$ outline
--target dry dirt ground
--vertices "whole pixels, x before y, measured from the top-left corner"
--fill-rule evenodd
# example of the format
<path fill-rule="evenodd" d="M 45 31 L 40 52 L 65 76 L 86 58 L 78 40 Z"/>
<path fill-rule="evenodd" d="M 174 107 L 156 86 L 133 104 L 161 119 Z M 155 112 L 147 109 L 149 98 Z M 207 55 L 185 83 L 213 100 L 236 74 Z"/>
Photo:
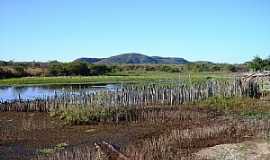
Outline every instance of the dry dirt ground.
<path fill-rule="evenodd" d="M 203 149 L 196 153 L 197 157 L 202 159 L 217 160 L 269 160 L 270 158 L 270 141 L 268 140 L 264 140 L 260 139 L 262 140 L 246 141 L 241 143 L 231 144 L 224 144 L 218 145 L 208 148 Z"/>
<path fill-rule="evenodd" d="M 53 148 L 58 144 L 64 143 L 71 147 L 78 145 L 88 143 L 86 144 L 92 145 L 96 142 L 105 141 L 122 146 L 141 138 L 147 137 L 162 132 L 162 128 L 156 128 L 156 126 L 141 126 L 141 124 L 123 125 L 93 125 L 71 126 L 62 124 L 61 121 L 53 119 L 47 113 L 23 113 L 8 112 L 4 113 L 0 113 L 0 160 L 20 159 L 25 160 L 29 159 L 35 155 L 41 150 L 49 148 Z"/>
<path fill-rule="evenodd" d="M 65 144 L 65 150 L 67 150 L 85 145 L 89 146 L 94 148 L 94 143 L 98 143 L 104 141 L 108 142 L 121 149 L 132 144 L 133 145 L 139 145 L 143 141 L 155 137 L 159 137 L 163 135 L 169 135 L 171 131 L 177 129 L 182 130 L 202 128 L 221 126 L 226 123 L 231 124 L 230 120 L 225 118 L 222 114 L 210 110 L 197 108 L 185 108 L 175 111 L 176 110 L 169 111 L 165 114 L 155 115 L 158 119 L 164 118 L 164 122 L 140 122 L 117 124 L 82 125 L 74 126 L 65 125 L 59 120 L 51 117 L 46 113 L 36 113 L 0 112 L 0 160 L 8 160 L 12 159 L 29 160 L 42 150 L 42 154 L 49 149 L 54 148 L 59 144 Z M 254 154 L 261 157 L 265 156 L 269 156 L 269 147 L 267 142 L 253 142 L 251 137 L 245 137 L 250 134 L 248 130 L 240 133 L 228 131 L 225 135 L 221 133 L 214 137 L 209 139 L 207 138 L 198 138 L 187 143 L 180 144 L 182 147 L 181 155 L 189 155 L 195 153 L 202 156 L 205 154 L 210 155 L 220 155 L 222 151 L 227 151 L 224 153 L 235 153 L 237 156 L 238 150 L 242 149 L 243 154 L 239 154 L 239 158 L 249 152 L 252 157 Z M 225 147 L 232 152 L 228 152 L 227 149 L 221 149 Z M 181 117 L 181 119 L 175 119 L 175 117 Z M 243 141 L 244 147 L 240 147 Z M 223 146 L 219 144 L 229 144 Z M 174 148 L 178 146 L 170 146 Z"/>

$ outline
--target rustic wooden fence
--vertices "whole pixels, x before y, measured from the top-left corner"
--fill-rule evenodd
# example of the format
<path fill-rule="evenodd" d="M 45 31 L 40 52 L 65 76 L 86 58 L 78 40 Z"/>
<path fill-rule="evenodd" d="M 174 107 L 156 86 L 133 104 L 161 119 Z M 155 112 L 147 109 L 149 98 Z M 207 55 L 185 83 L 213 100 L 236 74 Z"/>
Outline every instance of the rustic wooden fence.
<path fill-rule="evenodd" d="M 254 98 L 260 96 L 260 91 L 258 83 L 255 81 L 243 81 L 239 79 L 236 79 L 230 82 L 226 81 L 211 80 L 203 83 L 191 85 L 189 84 L 173 84 L 164 86 L 162 85 L 148 84 L 141 86 L 130 85 L 114 91 L 86 92 L 74 93 L 76 92 L 70 92 L 59 95 L 56 94 L 52 97 L 44 97 L 43 99 L 29 100 L 18 100 L 10 102 L 0 102 L 0 111 L 3 112 L 7 111 L 28 112 L 38 111 L 39 112 L 48 112 L 54 110 L 67 108 L 70 106 L 93 107 L 129 107 L 136 106 L 136 107 L 152 105 L 178 105 L 189 102 L 193 102 L 205 99 L 209 97 L 218 96 L 226 97 L 239 96 L 248 96 Z"/>

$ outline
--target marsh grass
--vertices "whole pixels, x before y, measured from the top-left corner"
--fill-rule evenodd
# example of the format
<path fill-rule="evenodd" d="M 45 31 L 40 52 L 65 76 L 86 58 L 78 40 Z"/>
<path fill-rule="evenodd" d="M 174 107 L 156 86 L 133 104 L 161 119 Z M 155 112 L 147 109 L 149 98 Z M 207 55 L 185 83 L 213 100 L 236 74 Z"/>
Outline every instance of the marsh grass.
<path fill-rule="evenodd" d="M 9 85 L 35 85 L 58 84 L 93 84 L 116 83 L 135 83 L 139 82 L 141 83 L 150 82 L 154 82 L 170 80 L 183 80 L 190 81 L 194 82 L 203 81 L 210 78 L 213 79 L 222 80 L 231 79 L 233 76 L 227 73 L 207 73 L 209 72 L 203 73 L 178 73 L 156 72 L 137 72 L 135 73 L 121 73 L 109 75 L 97 76 L 69 76 L 47 77 L 26 77 L 18 78 L 0 79 L 0 85 L 4 86 Z"/>
<path fill-rule="evenodd" d="M 269 137 L 270 129 L 269 115 L 270 105 L 269 101 L 263 101 L 253 98 L 248 98 L 248 95 L 237 96 L 235 90 L 242 90 L 234 85 L 227 85 L 223 86 L 211 81 L 205 89 L 201 86 L 190 86 L 184 89 L 180 87 L 175 88 L 175 85 L 169 85 L 173 88 L 165 88 L 169 86 L 148 87 L 138 86 L 136 93 L 134 88 L 123 90 L 117 94 L 111 93 L 100 94 L 96 97 L 82 94 L 75 97 L 70 96 L 62 97 L 50 104 L 54 106 L 48 109 L 51 116 L 59 118 L 68 124 L 74 125 L 89 124 L 99 124 L 103 123 L 116 124 L 123 122 L 126 125 L 134 122 L 139 123 L 144 127 L 154 126 L 159 127 L 161 131 L 157 133 L 144 136 L 136 141 L 130 143 L 120 150 L 125 152 L 131 160 L 146 160 L 159 159 L 163 160 L 172 159 L 196 159 L 193 153 L 204 147 L 214 146 L 215 144 L 236 142 L 245 140 L 245 137 L 254 137 L 261 134 Z M 54 147 L 41 150 L 36 159 L 46 158 L 44 159 L 62 160 L 75 159 L 96 159 L 97 153 L 93 145 L 85 143 L 74 146 L 67 147 L 63 144 L 59 144 Z M 206 93 L 201 95 L 198 93 Z"/>
<path fill-rule="evenodd" d="M 67 124 L 77 125 L 80 124 L 93 124 L 103 122 L 115 122 L 117 123 L 123 121 L 127 121 L 125 122 L 131 121 L 135 121 L 136 119 L 136 109 L 124 107 L 107 107 L 109 108 L 103 107 L 83 107 L 76 105 L 74 105 L 62 110 L 57 110 L 50 112 L 50 115 L 54 117 L 58 117 L 62 120 Z"/>
<path fill-rule="evenodd" d="M 37 151 L 39 155 L 41 155 L 48 156 L 60 151 L 61 150 L 63 150 L 69 145 L 65 143 L 60 143 L 56 145 L 52 148 L 47 148 L 41 149 Z"/>
<path fill-rule="evenodd" d="M 258 121 L 252 122 L 245 121 L 244 123 L 240 122 L 233 122 L 221 125 L 215 125 L 201 128 L 187 129 L 183 130 L 177 129 L 171 131 L 158 137 L 147 139 L 142 142 L 138 145 L 130 145 L 126 151 L 130 156 L 132 160 L 146 160 L 159 159 L 163 160 L 168 159 L 200 159 L 193 154 L 193 153 L 204 147 L 211 146 L 221 143 L 233 141 L 243 141 L 247 135 L 252 136 L 260 134 L 265 133 L 269 134 L 269 121 L 262 123 Z"/>
<path fill-rule="evenodd" d="M 39 99 L 32 101 L 21 101 L 21 100 L 9 103 L 6 102 L 1 104 L 0 110 L 4 112 L 10 111 L 25 112 L 32 112 L 36 111 L 41 112 L 49 112 L 53 116 L 58 117 L 63 120 L 68 124 L 87 124 L 103 122 L 117 122 L 126 121 L 128 122 L 142 120 L 141 116 L 148 113 L 152 106 L 178 106 L 183 104 L 200 102 L 202 106 L 204 105 L 212 107 L 218 106 L 219 108 L 223 107 L 224 112 L 235 106 L 242 106 L 238 104 L 241 100 L 230 99 L 230 97 L 246 97 L 250 95 L 249 93 L 252 92 L 252 95 L 257 95 L 259 91 L 255 82 L 251 85 L 253 87 L 242 85 L 241 81 L 237 80 L 231 82 L 227 82 L 214 80 L 210 80 L 192 85 L 186 83 L 185 81 L 178 84 L 162 85 L 150 83 L 139 86 L 136 85 L 126 86 L 116 91 L 102 91 L 94 93 L 80 92 L 79 94 L 67 93 L 60 95 L 56 95 L 53 97 L 47 97 L 45 100 Z"/>
<path fill-rule="evenodd" d="M 225 98 L 219 97 L 213 97 L 199 103 L 177 106 L 150 106 L 143 108 L 136 108 L 136 111 L 133 111 L 138 119 L 137 123 L 149 124 L 151 125 L 162 126 L 169 125 L 164 132 L 133 141 L 123 148 L 120 149 L 132 160 L 151 160 L 156 159 L 165 160 L 169 159 L 176 160 L 198 160 L 194 153 L 205 147 L 211 147 L 218 144 L 229 143 L 236 143 L 255 138 L 270 138 L 270 122 L 268 117 L 253 116 L 243 115 L 239 113 L 249 114 L 251 112 L 268 113 L 270 105 L 269 103 L 265 103 L 258 99 L 238 97 Z M 96 159 L 97 153 L 92 144 L 82 144 L 84 145 L 75 146 L 71 148 L 57 151 L 49 156 L 48 159 L 59 160 L 57 159 L 65 160 L 70 159 L 77 160 L 81 158 Z M 130 121 L 125 121 L 126 124 L 130 124 Z M 102 116 L 104 111 L 99 111 Z M 186 127 L 183 123 L 187 123 Z M 120 112 L 116 110 L 115 112 Z"/>
<path fill-rule="evenodd" d="M 237 114 L 244 117 L 250 118 L 261 119 L 265 118 L 266 119 L 270 118 L 270 105 L 269 101 L 263 101 L 259 99 L 250 98 L 246 97 L 239 97 L 235 96 L 237 97 L 211 97 L 205 100 L 200 101 L 195 103 L 195 104 L 199 106 L 206 107 L 214 108 L 214 109 L 222 111 L 228 114 Z"/>

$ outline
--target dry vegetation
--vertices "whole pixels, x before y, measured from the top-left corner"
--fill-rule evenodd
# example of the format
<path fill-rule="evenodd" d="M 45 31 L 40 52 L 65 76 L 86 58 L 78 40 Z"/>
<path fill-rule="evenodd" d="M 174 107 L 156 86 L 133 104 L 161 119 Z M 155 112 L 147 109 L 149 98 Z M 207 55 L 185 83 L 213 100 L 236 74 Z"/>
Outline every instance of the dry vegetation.
<path fill-rule="evenodd" d="M 139 160 L 166 159 L 198 159 L 195 153 L 199 151 L 200 149 L 226 143 L 237 143 L 254 139 L 268 139 L 270 131 L 270 120 L 266 117 L 258 119 L 255 117 L 248 117 L 238 116 L 237 111 L 230 110 L 236 114 L 228 114 L 225 112 L 215 110 L 210 107 L 195 105 L 189 105 L 185 106 L 169 108 L 161 107 L 161 111 L 157 112 L 151 112 L 145 115 L 146 118 L 142 121 L 135 122 L 138 124 L 142 124 L 141 128 L 145 129 L 152 125 L 157 127 L 154 132 L 150 132 L 143 136 L 134 136 L 137 138 L 131 139 L 126 143 L 120 143 L 123 137 L 119 137 L 118 141 L 108 140 L 106 138 L 102 139 L 116 145 L 121 144 L 119 148 L 115 147 L 129 159 Z M 80 157 L 84 157 L 86 159 L 96 159 L 97 156 L 103 156 L 104 160 L 113 155 L 103 150 L 97 152 L 93 144 L 83 143 L 60 151 L 45 158 L 54 159 L 80 159 Z M 260 106 L 260 100 L 252 100 L 256 106 Z M 265 108 L 266 106 L 269 112 L 270 109 L 270 104 L 264 105 Z M 249 113 L 249 107 L 244 110 Z M 243 104 L 251 99 L 247 98 Z M 129 125 L 133 126 L 135 124 L 129 122 Z M 240 99 L 234 99 L 234 101 L 238 101 Z M 37 158 L 39 159 L 43 156 Z"/>
<path fill-rule="evenodd" d="M 0 159 L 48 159 L 52 160 L 107 159 L 143 160 L 164 159 L 199 159 L 196 153 L 204 148 L 227 143 L 236 143 L 256 139 L 268 139 L 270 135 L 270 122 L 269 118 L 270 104 L 266 97 L 262 100 L 255 97 L 257 91 L 257 85 L 239 86 L 234 83 L 231 88 L 230 83 L 222 82 L 227 85 L 222 85 L 218 83 L 203 85 L 181 87 L 173 86 L 169 88 L 164 86 L 131 88 L 115 93 L 105 93 L 111 96 L 90 96 L 86 94 L 81 94 L 82 99 L 68 96 L 60 97 L 56 100 L 50 101 L 37 100 L 33 102 L 15 102 L 2 104 L 1 108 L 7 108 L 0 112 Z M 54 116 L 49 116 L 48 112 Z"/>

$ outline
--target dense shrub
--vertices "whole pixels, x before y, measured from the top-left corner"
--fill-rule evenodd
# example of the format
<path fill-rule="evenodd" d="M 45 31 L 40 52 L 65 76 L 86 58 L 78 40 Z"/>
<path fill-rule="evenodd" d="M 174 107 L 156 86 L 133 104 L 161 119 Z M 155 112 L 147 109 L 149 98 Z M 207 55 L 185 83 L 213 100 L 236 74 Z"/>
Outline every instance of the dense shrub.
<path fill-rule="evenodd" d="M 88 64 L 84 62 L 77 62 L 79 61 L 68 63 L 62 63 L 54 61 L 54 62 L 49 63 L 48 70 L 49 75 L 52 76 L 75 76 L 79 75 L 84 76 L 98 75 L 102 75 L 109 72 L 112 72 L 113 68 L 113 67 L 105 65 L 100 65 Z"/>
<path fill-rule="evenodd" d="M 106 65 L 91 65 L 89 66 L 90 74 L 93 75 L 102 75 L 106 73 L 112 72 L 113 68 Z"/>
<path fill-rule="evenodd" d="M 90 71 L 88 67 L 88 64 L 83 62 L 74 62 L 66 64 L 66 67 L 65 65 L 64 69 L 68 75 L 81 75 L 83 76 L 90 75 Z"/>
<path fill-rule="evenodd" d="M 64 65 L 58 62 L 54 61 L 52 62 L 50 62 L 48 66 L 48 72 L 50 76 L 59 76 L 67 74 L 65 72 Z"/>
<path fill-rule="evenodd" d="M 31 76 L 26 72 L 25 71 L 24 67 L 20 66 L 15 66 L 13 67 L 1 67 L 0 70 L 0 77 L 1 79 L 3 78 L 7 78 L 16 77 Z"/>
<path fill-rule="evenodd" d="M 14 72 L 15 75 L 16 73 L 16 77 L 28 76 L 27 75 L 26 71 L 25 73 L 25 68 L 22 66 L 15 66 L 14 69 L 15 74 Z"/>
<path fill-rule="evenodd" d="M 249 68 L 253 70 L 254 71 L 270 70 L 270 57 L 265 59 L 263 59 L 258 56 L 256 56 L 252 61 L 247 63 Z"/>
<path fill-rule="evenodd" d="M 179 68 L 173 66 L 165 65 L 161 65 L 160 70 L 160 71 L 167 72 L 179 72 Z"/>

